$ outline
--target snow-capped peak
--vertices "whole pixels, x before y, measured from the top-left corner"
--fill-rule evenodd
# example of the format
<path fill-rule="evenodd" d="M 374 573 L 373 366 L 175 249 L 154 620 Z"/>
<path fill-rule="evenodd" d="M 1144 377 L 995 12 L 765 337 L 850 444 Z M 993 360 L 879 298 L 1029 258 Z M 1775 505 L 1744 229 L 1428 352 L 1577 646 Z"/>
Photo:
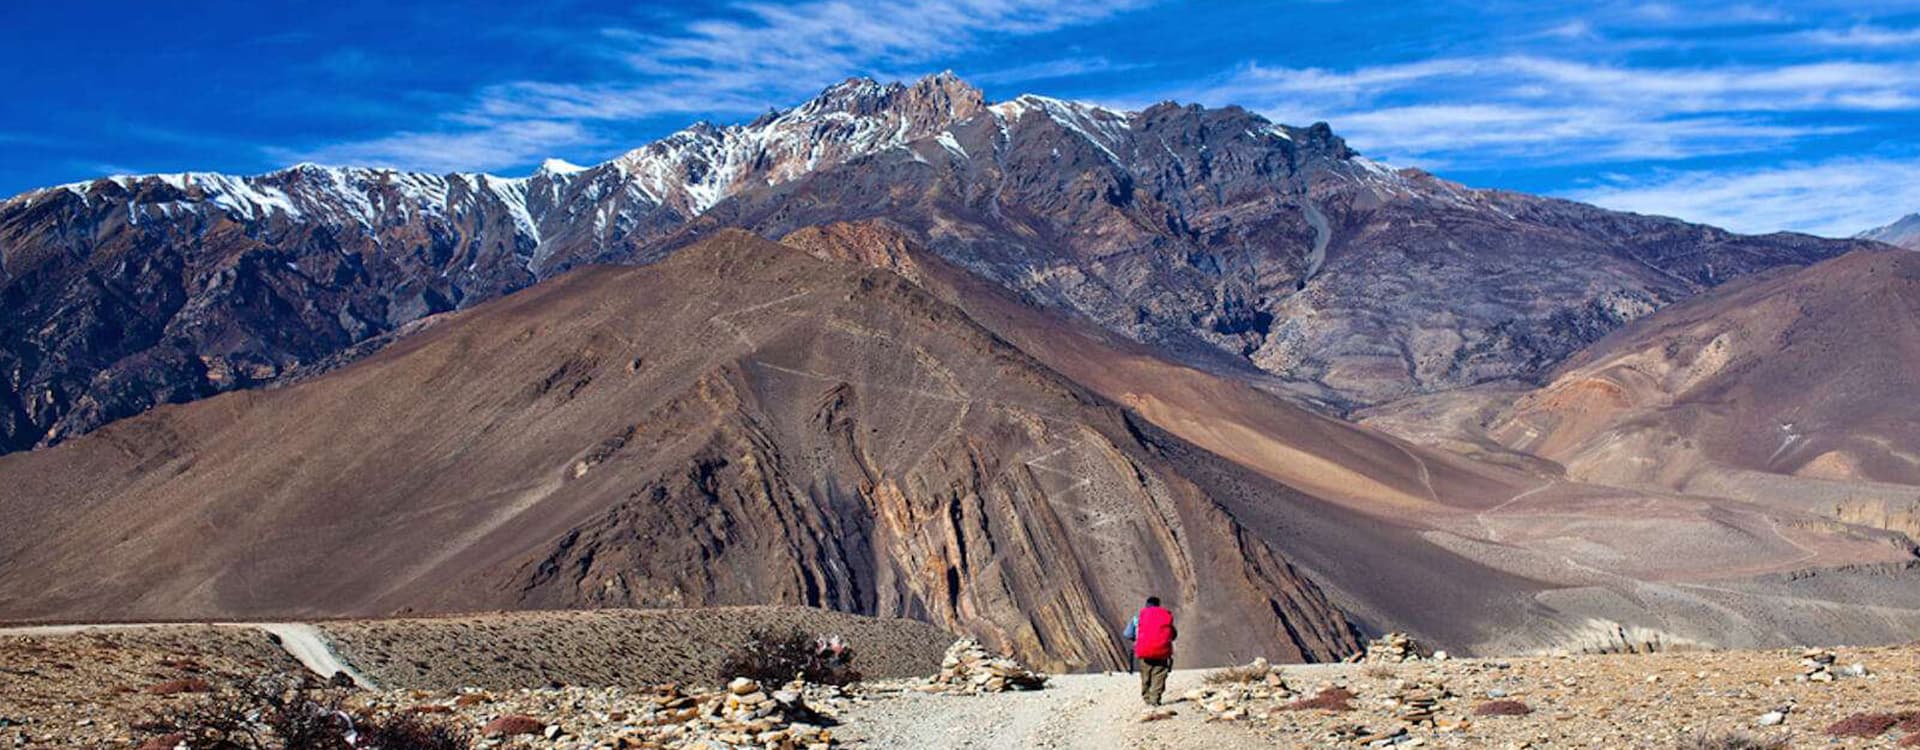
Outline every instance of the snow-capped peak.
<path fill-rule="evenodd" d="M 567 175 L 583 171 L 588 168 L 557 158 L 549 158 L 543 161 L 535 173 L 550 175 Z"/>

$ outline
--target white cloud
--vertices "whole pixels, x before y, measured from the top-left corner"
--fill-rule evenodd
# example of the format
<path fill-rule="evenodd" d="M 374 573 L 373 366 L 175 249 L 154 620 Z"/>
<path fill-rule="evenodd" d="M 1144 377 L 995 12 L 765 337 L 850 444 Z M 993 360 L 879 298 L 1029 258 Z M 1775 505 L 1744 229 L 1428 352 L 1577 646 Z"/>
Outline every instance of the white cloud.
<path fill-rule="evenodd" d="M 1820 162 L 1738 171 L 1693 171 L 1669 172 L 1642 179 L 1615 178 L 1614 183 L 1566 192 L 1563 196 L 1613 209 L 1677 217 L 1749 233 L 1789 230 L 1829 236 L 1848 236 L 1885 224 L 1920 208 L 1920 159 L 1838 159 Z"/>
<path fill-rule="evenodd" d="M 1856 25 L 1843 30 L 1821 29 L 1804 32 L 1795 36 L 1806 41 L 1824 45 L 1861 48 L 1909 46 L 1920 46 L 1920 28 L 1898 29 L 1869 25 Z"/>
<path fill-rule="evenodd" d="M 1441 58 L 1339 71 L 1247 65 L 1189 96 L 1210 104 L 1241 103 L 1285 122 L 1329 121 L 1359 149 L 1398 160 L 1429 166 L 1495 157 L 1522 157 L 1560 164 L 1673 159 L 1764 150 L 1811 137 L 1853 132 L 1865 127 L 1847 118 L 1822 118 L 1830 124 L 1810 125 L 1788 113 L 1920 111 L 1920 62 L 1818 62 L 1772 66 L 1726 65 L 1715 67 L 1658 68 L 1600 64 L 1535 55 Z"/>
<path fill-rule="evenodd" d="M 1068 4 L 1034 0 L 814 0 L 798 3 L 740 2 L 727 6 L 728 17 L 702 17 L 665 30 L 605 29 L 589 44 L 624 71 L 617 81 L 590 82 L 506 81 L 477 91 L 464 108 L 443 114 L 434 127 L 296 153 L 280 148 L 268 153 L 329 162 L 365 162 L 430 170 L 483 169 L 527 163 L 560 151 L 575 150 L 604 140 L 602 123 L 685 113 L 752 113 L 787 104 L 848 76 L 866 74 L 884 78 L 908 78 L 919 65 L 999 39 L 1044 33 L 1100 20 L 1144 4 L 1150 0 Z"/>
<path fill-rule="evenodd" d="M 268 156 L 283 162 L 301 161 L 360 166 L 387 167 L 435 172 L 492 171 L 541 159 L 562 149 L 595 142 L 596 137 L 578 123 L 534 120 L 500 122 L 473 129 L 437 132 L 401 132 L 375 139 L 303 151 L 270 148 Z"/>

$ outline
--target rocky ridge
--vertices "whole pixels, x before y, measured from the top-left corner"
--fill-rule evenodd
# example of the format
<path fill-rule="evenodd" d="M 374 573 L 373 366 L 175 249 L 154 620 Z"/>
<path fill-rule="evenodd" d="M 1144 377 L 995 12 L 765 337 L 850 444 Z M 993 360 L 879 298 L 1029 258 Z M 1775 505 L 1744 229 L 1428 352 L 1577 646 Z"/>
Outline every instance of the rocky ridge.
<path fill-rule="evenodd" d="M 1326 126 L 1280 126 L 1240 109 L 1159 104 L 1133 113 L 1032 95 L 994 104 L 949 73 L 905 85 L 850 79 L 799 106 L 735 126 L 699 125 L 586 169 L 551 161 L 525 179 L 304 165 L 250 178 L 197 173 L 108 178 L 24 193 L 0 204 L 0 309 L 19 324 L 0 332 L 0 452 L 54 444 L 134 413 L 227 391 L 280 383 L 417 319 L 511 293 L 586 262 L 650 263 L 720 227 L 745 226 L 773 238 L 807 225 L 885 215 L 949 258 L 1031 298 L 1201 363 L 1274 379 L 1300 395 L 1339 409 L 1493 379 L 1535 377 L 1574 350 L 1645 312 L 1748 272 L 1832 256 L 1852 245 L 1797 236 L 1742 237 L 1707 228 L 1510 193 L 1472 190 L 1416 172 L 1391 170 L 1356 155 Z"/>

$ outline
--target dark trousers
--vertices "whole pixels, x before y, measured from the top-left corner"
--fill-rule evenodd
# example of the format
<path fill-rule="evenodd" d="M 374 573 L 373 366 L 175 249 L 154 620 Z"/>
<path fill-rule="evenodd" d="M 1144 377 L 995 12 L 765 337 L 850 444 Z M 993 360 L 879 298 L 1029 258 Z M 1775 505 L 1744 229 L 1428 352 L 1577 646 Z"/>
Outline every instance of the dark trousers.
<path fill-rule="evenodd" d="M 1171 658 L 1166 659 L 1140 659 L 1141 693 L 1144 702 L 1150 706 L 1157 706 L 1161 704 L 1167 678 L 1171 671 Z"/>

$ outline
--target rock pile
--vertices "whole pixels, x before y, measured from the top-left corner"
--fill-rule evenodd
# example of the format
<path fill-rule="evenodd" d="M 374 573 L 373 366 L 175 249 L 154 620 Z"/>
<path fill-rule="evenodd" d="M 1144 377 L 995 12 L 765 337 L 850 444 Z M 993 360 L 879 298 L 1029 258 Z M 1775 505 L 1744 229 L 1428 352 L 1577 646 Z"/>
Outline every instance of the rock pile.
<path fill-rule="evenodd" d="M 1803 651 L 1801 655 L 1802 672 L 1795 680 L 1802 682 L 1831 682 L 1838 678 L 1867 676 L 1870 672 L 1864 664 L 1837 665 L 1837 655 L 1829 649 L 1816 648 Z"/>
<path fill-rule="evenodd" d="M 1012 658 L 992 656 L 979 642 L 969 639 L 961 639 L 949 647 L 943 659 L 940 673 L 919 689 L 924 692 L 958 694 L 997 693 L 1009 690 L 1035 690 L 1044 687 L 1048 675 L 1030 670 Z"/>
<path fill-rule="evenodd" d="M 794 682 L 775 688 L 743 677 L 716 691 L 688 691 L 671 684 L 643 690 L 566 688 L 493 692 L 470 689 L 440 700 L 415 690 L 363 696 L 373 711 L 440 715 L 447 721 L 481 727 L 481 747 L 534 746 L 559 750 L 706 748 L 762 748 L 770 750 L 828 750 L 840 746 L 828 727 L 837 723 L 834 715 L 854 701 L 842 688 Z"/>
<path fill-rule="evenodd" d="M 1265 720 L 1277 710 L 1281 702 L 1295 697 L 1295 693 L 1287 686 L 1278 669 L 1273 667 L 1262 657 L 1247 665 L 1224 669 L 1212 674 L 1204 685 L 1189 690 L 1183 695 L 1184 699 L 1201 707 L 1206 712 L 1208 721 L 1236 721 L 1244 719 Z"/>
<path fill-rule="evenodd" d="M 1420 661 L 1440 655 L 1428 649 L 1406 633 L 1393 632 L 1368 642 L 1363 652 L 1347 659 L 1351 662 L 1380 663 L 1400 663 Z"/>
<path fill-rule="evenodd" d="M 1410 682 L 1402 681 L 1396 684 L 1396 690 L 1392 697 L 1398 719 L 1415 726 L 1436 724 L 1440 701 L 1454 696 L 1443 683 L 1436 681 L 1426 681 Z"/>

